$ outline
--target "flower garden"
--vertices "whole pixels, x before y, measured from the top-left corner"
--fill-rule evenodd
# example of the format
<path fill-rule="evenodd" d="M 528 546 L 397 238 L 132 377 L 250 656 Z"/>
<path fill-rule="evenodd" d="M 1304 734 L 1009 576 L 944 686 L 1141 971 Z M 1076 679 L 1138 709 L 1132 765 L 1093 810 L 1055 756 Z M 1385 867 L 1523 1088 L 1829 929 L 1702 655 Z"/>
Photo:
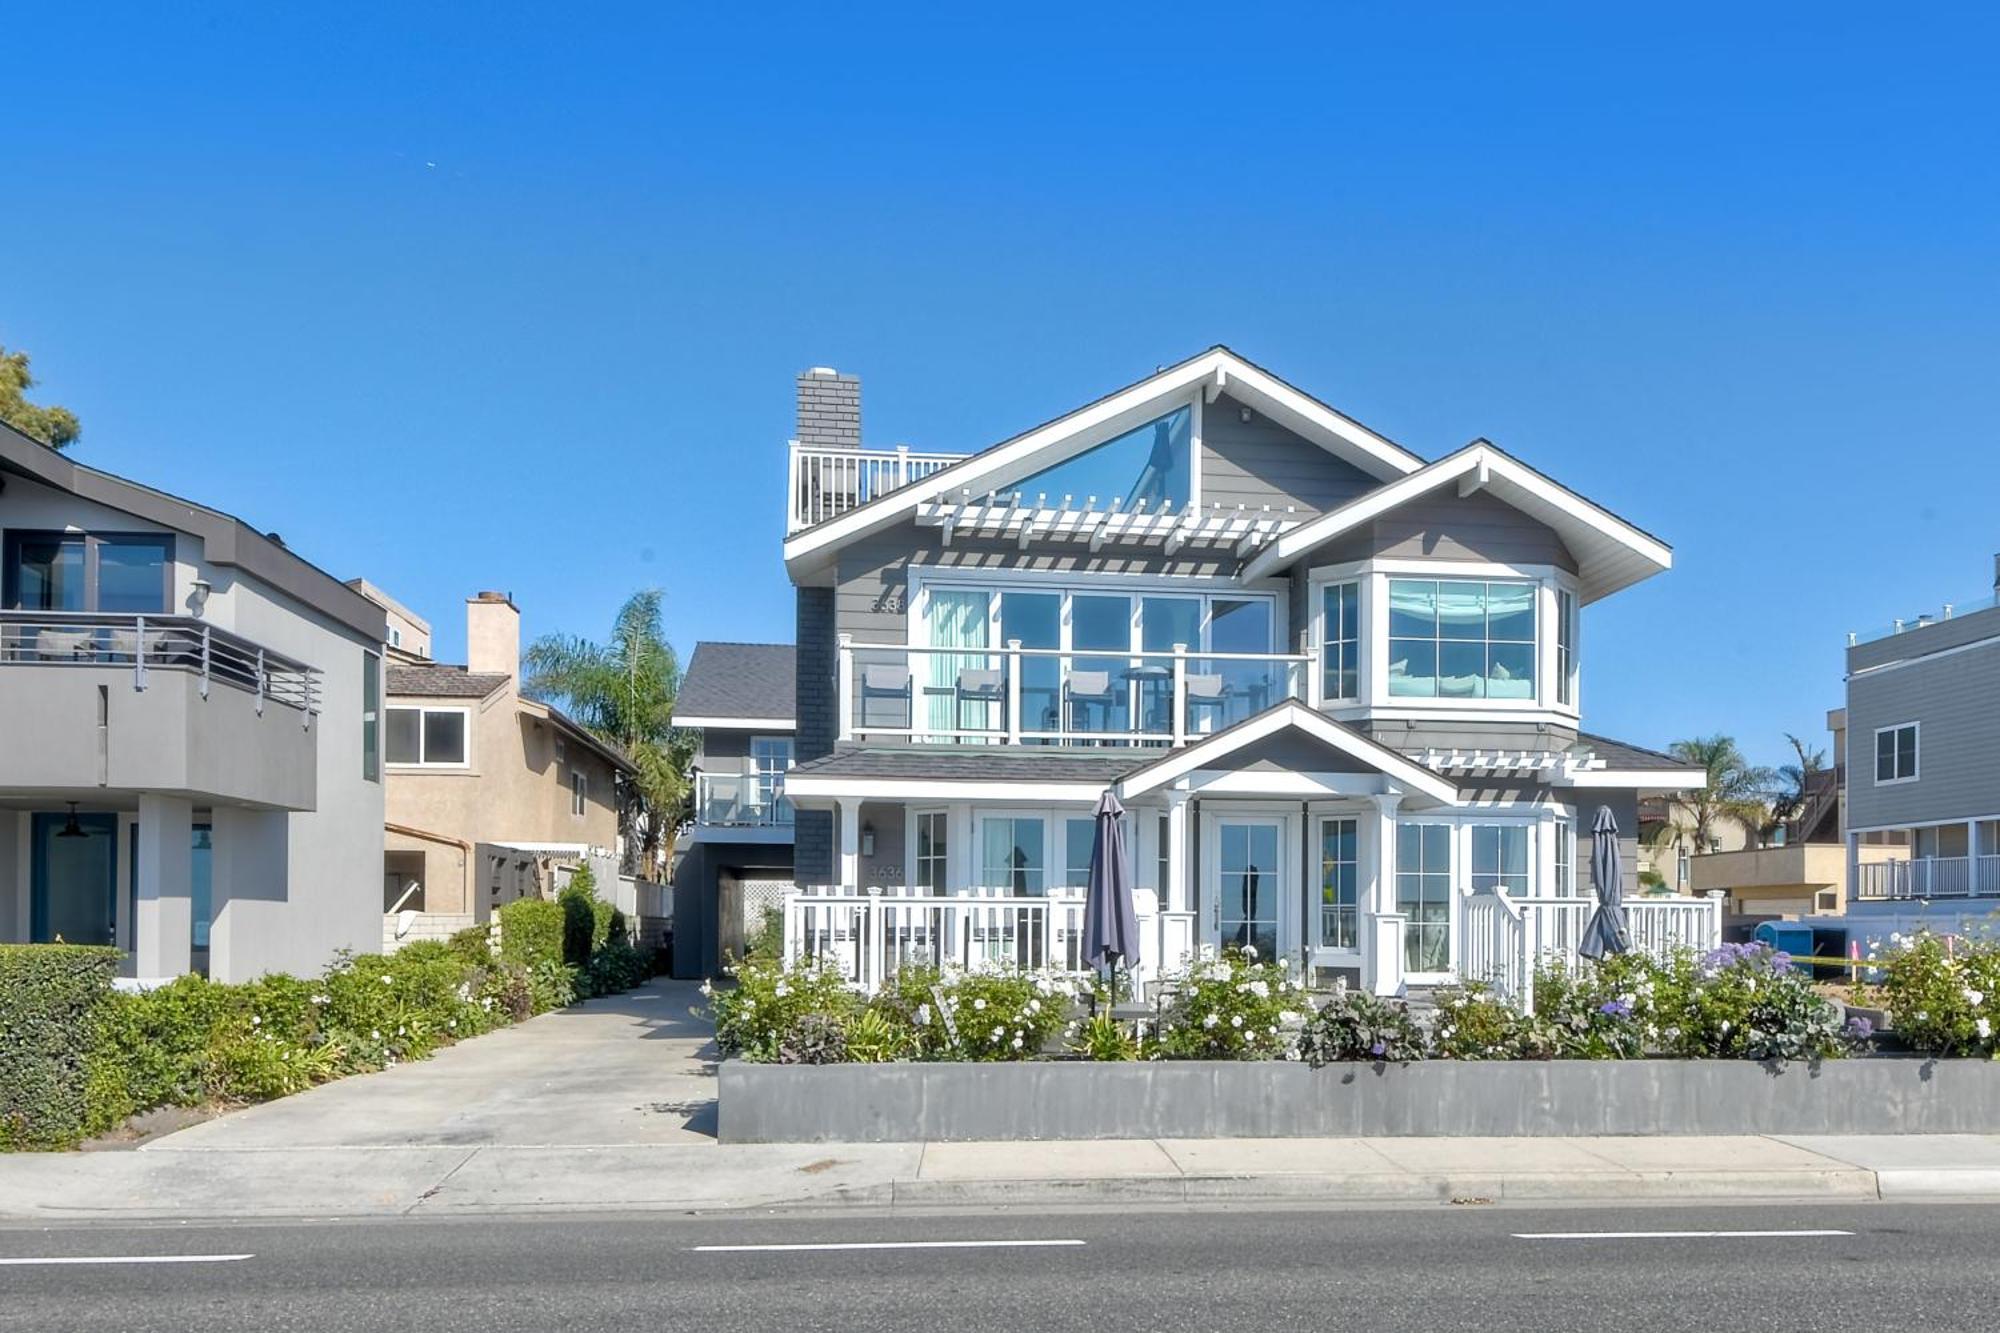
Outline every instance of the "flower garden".
<path fill-rule="evenodd" d="M 1526 1015 L 1477 984 L 1439 989 L 1426 1010 L 1345 987 L 1314 994 L 1289 965 L 1261 961 L 1248 949 L 1193 959 L 1164 985 L 1152 1016 L 1121 1020 L 1073 979 L 1053 974 L 904 967 L 881 994 L 863 997 L 829 966 L 750 962 L 737 969 L 733 986 L 709 990 L 719 1043 L 726 1053 L 754 1063 L 819 1065 L 907 1061 L 1148 1060 L 1301 1061 L 1317 1067 L 1347 1062 L 1594 1060 L 1722 1060 L 1811 1062 L 1904 1051 L 1939 1057 L 2000 1058 L 2000 939 L 1926 934 L 1895 938 L 1865 965 L 1873 980 L 1853 997 L 1890 1013 L 1890 1032 L 1878 1033 L 1867 1016 L 1853 1016 L 1785 955 L 1760 944 L 1726 945 L 1705 955 L 1619 956 L 1574 971 L 1549 966 L 1537 979 L 1535 1013 Z"/>

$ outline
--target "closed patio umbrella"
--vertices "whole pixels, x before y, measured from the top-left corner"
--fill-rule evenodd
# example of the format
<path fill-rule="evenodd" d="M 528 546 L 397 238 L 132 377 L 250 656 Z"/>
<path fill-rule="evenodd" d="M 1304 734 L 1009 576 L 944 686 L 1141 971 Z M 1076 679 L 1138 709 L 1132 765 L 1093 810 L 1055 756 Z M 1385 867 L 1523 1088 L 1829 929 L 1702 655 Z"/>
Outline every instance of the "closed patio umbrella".
<path fill-rule="evenodd" d="M 1577 949 L 1581 956 L 1595 960 L 1629 951 L 1630 945 L 1622 914 L 1621 862 L 1617 823 L 1609 807 L 1600 805 L 1594 820 L 1591 841 L 1591 873 L 1599 904 L 1586 925 Z"/>
<path fill-rule="evenodd" d="M 1129 968 L 1139 952 L 1139 934 L 1133 898 L 1133 872 L 1122 820 L 1125 811 L 1113 793 L 1107 789 L 1096 808 L 1094 834 L 1084 910 L 1083 958 L 1087 965 L 1111 969 L 1115 986 L 1115 969 L 1121 961 Z"/>

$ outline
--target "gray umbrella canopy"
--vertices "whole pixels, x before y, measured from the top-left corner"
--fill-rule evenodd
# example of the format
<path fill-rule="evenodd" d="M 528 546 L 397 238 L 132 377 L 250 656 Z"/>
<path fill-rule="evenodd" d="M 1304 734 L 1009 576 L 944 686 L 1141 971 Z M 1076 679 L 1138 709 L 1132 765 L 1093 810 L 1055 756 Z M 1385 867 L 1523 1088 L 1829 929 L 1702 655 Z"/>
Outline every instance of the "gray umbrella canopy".
<path fill-rule="evenodd" d="M 1607 806 L 1599 806 L 1592 828 L 1590 865 L 1598 906 L 1587 923 L 1577 950 L 1582 957 L 1596 959 L 1629 951 L 1631 946 L 1622 916 L 1621 861 L 1617 822 Z"/>
<path fill-rule="evenodd" d="M 1084 914 L 1083 958 L 1092 967 L 1112 966 L 1115 959 L 1130 967 L 1139 954 L 1139 934 L 1133 897 L 1133 871 L 1122 818 L 1125 812 L 1113 793 L 1107 789 L 1097 807 Z"/>

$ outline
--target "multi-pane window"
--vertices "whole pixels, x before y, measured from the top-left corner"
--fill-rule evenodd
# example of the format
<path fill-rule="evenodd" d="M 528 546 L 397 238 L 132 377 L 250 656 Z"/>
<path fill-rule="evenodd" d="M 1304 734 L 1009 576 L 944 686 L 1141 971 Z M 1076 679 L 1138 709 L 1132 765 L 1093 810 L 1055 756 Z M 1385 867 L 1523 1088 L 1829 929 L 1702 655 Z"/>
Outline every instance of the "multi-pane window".
<path fill-rule="evenodd" d="M 1005 889 L 1017 896 L 1040 896 L 1045 892 L 1047 871 L 1045 823 L 1039 816 L 988 816 L 981 821 L 980 887 Z"/>
<path fill-rule="evenodd" d="M 1918 724 L 1910 723 L 1876 730 L 1876 783 L 1881 784 L 1914 780 L 1918 774 Z"/>
<path fill-rule="evenodd" d="M 386 759 L 391 764 L 433 766 L 464 766 L 467 762 L 467 710 L 458 708 L 391 707 L 387 711 Z"/>
<path fill-rule="evenodd" d="M 1359 696 L 1359 584 L 1352 582 L 1328 585 L 1323 590 L 1322 696 L 1327 701 L 1354 700 Z"/>
<path fill-rule="evenodd" d="M 1171 841 L 1171 822 L 1168 814 L 1162 812 L 1157 819 L 1156 835 L 1157 839 L 1155 872 L 1156 876 L 1155 888 L 1161 907 L 1166 907 L 1169 888 Z"/>
<path fill-rule="evenodd" d="M 915 814 L 915 847 L 913 868 L 915 885 L 933 894 L 942 894 L 947 886 L 948 817 L 945 811 L 928 811 Z"/>
<path fill-rule="evenodd" d="M 789 807 L 780 807 L 783 776 L 793 764 L 793 739 L 789 737 L 753 737 L 750 744 L 751 755 L 757 786 L 757 804 L 760 809 L 780 808 L 785 817 L 789 816 Z"/>
<path fill-rule="evenodd" d="M 1554 857 L 1555 891 L 1557 896 L 1566 897 L 1575 895 L 1575 828 L 1570 820 L 1564 819 L 1557 822 L 1554 828 L 1555 841 Z"/>
<path fill-rule="evenodd" d="M 1450 965 L 1451 859 L 1452 827 L 1447 824 L 1399 824 L 1396 867 L 1398 910 L 1405 918 L 1405 967 L 1412 972 L 1444 972 Z"/>
<path fill-rule="evenodd" d="M 1388 691 L 1392 696 L 1452 698 L 1529 699 L 1535 698 L 1536 584 L 1403 579 L 1389 581 Z"/>
<path fill-rule="evenodd" d="M 1558 622 L 1557 627 L 1557 697 L 1560 704 L 1569 705 L 1574 703 L 1575 643 L 1575 617 L 1576 611 L 1574 595 L 1566 589 L 1557 589 Z"/>
<path fill-rule="evenodd" d="M 1320 946 L 1329 949 L 1352 950 L 1358 947 L 1358 823 L 1355 819 L 1329 818 L 1321 821 L 1320 877 Z"/>
<path fill-rule="evenodd" d="M 588 801 L 587 775 L 582 770 L 572 769 L 570 774 L 571 782 L 571 810 L 574 817 L 582 818 L 586 812 Z"/>
<path fill-rule="evenodd" d="M 1527 896 L 1529 889 L 1528 826 L 1521 824 L 1480 824 L 1471 828 L 1471 883 L 1474 891 L 1495 890 L 1515 896 Z"/>
<path fill-rule="evenodd" d="M 362 707 L 362 767 L 364 780 L 380 781 L 380 657 L 373 653 L 363 653 Z"/>
<path fill-rule="evenodd" d="M 1069 817 L 1064 820 L 1064 887 L 1080 889 L 1087 888 L 1095 836 L 1095 819 L 1086 817 Z"/>

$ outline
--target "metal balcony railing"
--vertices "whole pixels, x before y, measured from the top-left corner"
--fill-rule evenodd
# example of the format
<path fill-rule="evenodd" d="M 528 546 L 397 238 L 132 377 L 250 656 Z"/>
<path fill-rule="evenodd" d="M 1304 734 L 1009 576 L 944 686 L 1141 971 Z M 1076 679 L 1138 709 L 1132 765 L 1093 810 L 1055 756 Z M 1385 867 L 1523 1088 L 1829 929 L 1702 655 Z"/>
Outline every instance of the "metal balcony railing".
<path fill-rule="evenodd" d="M 320 670 L 197 618 L 162 615 L 122 615 L 36 611 L 0 611 L 0 667 L 48 668 L 111 667 L 129 670 L 134 691 L 146 690 L 150 673 L 164 670 L 195 675 L 203 698 L 217 685 L 254 694 L 260 714 L 267 700 L 301 712 L 303 721 L 318 713 L 324 696 Z"/>
<path fill-rule="evenodd" d="M 809 448 L 792 442 L 789 457 L 787 532 L 795 532 L 839 515 L 961 461 L 962 455 L 913 451 L 905 447 L 888 450 Z"/>

